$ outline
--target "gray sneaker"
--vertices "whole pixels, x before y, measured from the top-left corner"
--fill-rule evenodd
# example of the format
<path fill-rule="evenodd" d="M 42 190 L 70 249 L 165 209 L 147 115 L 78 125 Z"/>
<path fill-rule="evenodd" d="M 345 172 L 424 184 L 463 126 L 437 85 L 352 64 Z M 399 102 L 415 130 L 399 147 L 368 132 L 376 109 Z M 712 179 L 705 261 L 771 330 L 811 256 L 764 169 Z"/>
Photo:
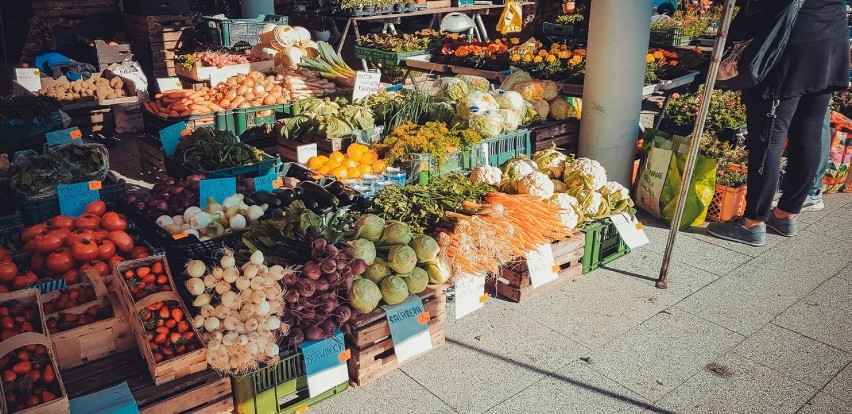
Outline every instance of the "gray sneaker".
<path fill-rule="evenodd" d="M 716 222 L 708 224 L 707 229 L 708 233 L 719 238 L 758 247 L 765 245 L 766 225 L 762 224 L 752 229 L 747 228 L 744 223 L 744 219 L 740 217 L 736 217 L 726 222 Z"/>
<path fill-rule="evenodd" d="M 818 195 L 814 196 L 808 195 L 801 209 L 802 212 L 814 212 L 818 211 L 823 210 L 825 206 L 823 200 L 822 195 Z"/>
<path fill-rule="evenodd" d="M 796 217 L 794 216 L 783 219 L 776 217 L 773 210 L 765 223 L 768 228 L 773 230 L 780 235 L 787 237 L 792 237 L 797 235 L 797 226 Z"/>

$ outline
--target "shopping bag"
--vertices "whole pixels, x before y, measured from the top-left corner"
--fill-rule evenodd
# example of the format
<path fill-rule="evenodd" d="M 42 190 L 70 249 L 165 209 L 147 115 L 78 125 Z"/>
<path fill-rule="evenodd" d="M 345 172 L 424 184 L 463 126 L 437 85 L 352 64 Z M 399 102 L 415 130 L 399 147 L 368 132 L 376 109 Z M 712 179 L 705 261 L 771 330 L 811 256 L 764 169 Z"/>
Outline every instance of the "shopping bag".
<path fill-rule="evenodd" d="M 516 33 L 521 32 L 523 25 L 522 8 L 520 4 L 514 0 L 507 0 L 497 25 L 497 30 L 504 35 L 508 33 Z"/>
<path fill-rule="evenodd" d="M 847 191 L 848 187 L 847 183 L 850 176 L 849 171 L 852 166 L 852 120 L 837 112 L 832 112 L 831 117 L 831 133 L 832 137 L 828 157 L 828 163 L 823 178 L 823 193 L 834 193 L 842 191 Z"/>
<path fill-rule="evenodd" d="M 651 214 L 670 224 L 673 218 L 690 144 L 689 138 L 671 135 L 654 129 L 646 129 L 643 148 L 643 162 L 641 163 L 636 186 L 635 203 Z M 715 191 L 717 160 L 698 155 L 681 222 L 681 229 L 683 229 L 703 223 Z"/>

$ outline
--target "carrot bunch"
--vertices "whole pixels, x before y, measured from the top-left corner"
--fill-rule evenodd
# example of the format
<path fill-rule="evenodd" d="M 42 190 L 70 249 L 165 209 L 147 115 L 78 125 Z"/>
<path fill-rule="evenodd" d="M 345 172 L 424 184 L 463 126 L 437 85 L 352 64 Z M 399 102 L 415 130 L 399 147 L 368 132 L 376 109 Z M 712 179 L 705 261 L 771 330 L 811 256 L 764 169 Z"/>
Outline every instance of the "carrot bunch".
<path fill-rule="evenodd" d="M 535 249 L 542 244 L 568 239 L 575 236 L 561 222 L 559 216 L 561 209 L 543 202 L 540 198 L 535 196 L 495 193 L 489 193 L 483 203 L 464 202 L 462 207 L 470 214 L 454 212 L 445 212 L 446 216 L 454 221 L 455 226 L 451 232 L 441 232 L 437 239 L 441 247 L 441 258 L 449 267 L 453 276 L 470 275 L 481 275 L 498 272 L 501 267 L 513 259 L 526 257 L 526 253 Z"/>

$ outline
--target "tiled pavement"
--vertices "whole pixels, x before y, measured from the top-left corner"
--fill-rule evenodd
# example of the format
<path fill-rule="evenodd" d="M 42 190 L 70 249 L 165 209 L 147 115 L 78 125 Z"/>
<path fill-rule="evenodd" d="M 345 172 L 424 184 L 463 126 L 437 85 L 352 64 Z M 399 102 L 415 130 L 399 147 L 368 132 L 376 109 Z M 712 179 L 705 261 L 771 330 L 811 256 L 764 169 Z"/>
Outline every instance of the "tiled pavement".
<path fill-rule="evenodd" d="M 823 212 L 803 214 L 801 235 L 788 239 L 770 234 L 767 246 L 754 248 L 714 239 L 701 228 L 680 234 L 667 291 L 654 288 L 668 231 L 653 219 L 643 218 L 652 243 L 558 290 L 519 305 L 491 299 L 484 308 L 462 319 L 447 321 L 447 344 L 366 386 L 355 388 L 310 409 L 316 413 L 514 413 L 852 413 L 852 195 L 826 195 L 827 208 Z"/>

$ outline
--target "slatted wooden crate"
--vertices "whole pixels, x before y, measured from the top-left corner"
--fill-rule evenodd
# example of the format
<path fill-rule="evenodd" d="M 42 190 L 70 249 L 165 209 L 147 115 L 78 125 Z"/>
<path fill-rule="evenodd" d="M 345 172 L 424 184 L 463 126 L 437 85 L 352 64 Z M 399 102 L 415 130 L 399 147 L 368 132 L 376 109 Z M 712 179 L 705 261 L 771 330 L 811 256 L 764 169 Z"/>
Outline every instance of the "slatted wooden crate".
<path fill-rule="evenodd" d="M 352 142 L 352 138 L 335 138 L 331 139 L 320 139 L 314 142 L 317 144 L 317 155 L 329 155 L 335 151 L 339 151 L 345 153 L 348 147 Z M 281 138 L 278 141 L 278 153 L 282 159 L 295 162 L 297 161 L 297 148 L 302 145 L 306 145 L 305 143 L 288 140 Z"/>
<path fill-rule="evenodd" d="M 212 370 L 207 370 L 184 377 L 157 387 L 151 380 L 144 361 L 138 350 L 134 350 L 114 355 L 70 370 L 62 370 L 63 378 L 67 378 L 69 395 L 74 398 L 105 389 L 126 381 L 138 405 L 140 413 L 149 414 L 182 413 L 186 412 L 212 414 L 233 412 L 234 407 L 230 377 L 221 376 Z"/>
<path fill-rule="evenodd" d="M 533 153 L 550 147 L 555 143 L 557 147 L 562 149 L 569 154 L 576 154 L 579 134 L 579 120 L 575 119 L 560 121 L 548 121 L 535 125 L 529 126 L 532 132 L 531 137 Z"/>
<path fill-rule="evenodd" d="M 33 0 L 32 3 L 33 14 L 38 17 L 53 18 L 84 18 L 94 16 L 101 16 L 120 13 L 119 0 Z"/>
<path fill-rule="evenodd" d="M 578 279 L 582 273 L 582 265 L 581 261 L 584 251 L 585 240 L 582 232 L 577 232 L 574 239 L 558 242 L 551 245 L 555 264 L 558 268 L 558 279 L 534 289 L 531 282 L 526 260 L 515 260 L 502 269 L 500 275 L 486 283 L 486 290 L 494 296 L 498 296 L 516 302 L 523 302 L 543 293 L 551 292 L 570 282 Z"/>
<path fill-rule="evenodd" d="M 128 38 L 137 39 L 137 44 L 134 48 L 144 69 L 151 71 L 154 77 L 172 77 L 176 75 L 174 59 L 177 51 L 194 46 L 194 28 L 190 17 L 183 15 L 141 16 L 129 14 L 123 14 L 123 22 Z"/>
<path fill-rule="evenodd" d="M 164 157 L 160 143 L 156 138 L 146 135 L 138 137 L 138 143 L 139 159 L 141 166 L 142 175 L 150 175 L 159 179 L 166 177 L 164 162 Z"/>
<path fill-rule="evenodd" d="M 115 128 L 114 118 L 112 113 L 111 106 L 97 106 L 93 107 L 70 110 L 65 111 L 71 119 L 71 126 L 77 126 L 84 135 L 88 135 L 98 133 L 109 136 L 114 132 Z"/>
<path fill-rule="evenodd" d="M 392 371 L 401 365 L 396 356 L 390 330 L 385 311 L 380 307 L 367 315 L 359 315 L 351 319 L 344 328 L 347 347 L 351 349 L 351 357 L 348 362 L 350 381 L 351 386 L 358 386 L 366 384 Z M 446 299 L 445 290 L 447 285 L 433 285 L 417 295 L 422 299 L 425 311 L 429 312 L 430 318 L 428 323 L 432 341 L 433 349 L 441 346 L 445 341 L 444 323 L 446 315 Z"/>

